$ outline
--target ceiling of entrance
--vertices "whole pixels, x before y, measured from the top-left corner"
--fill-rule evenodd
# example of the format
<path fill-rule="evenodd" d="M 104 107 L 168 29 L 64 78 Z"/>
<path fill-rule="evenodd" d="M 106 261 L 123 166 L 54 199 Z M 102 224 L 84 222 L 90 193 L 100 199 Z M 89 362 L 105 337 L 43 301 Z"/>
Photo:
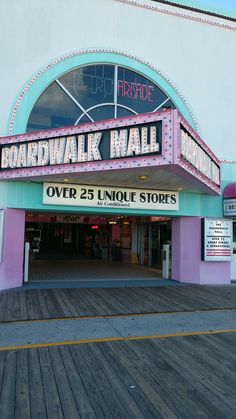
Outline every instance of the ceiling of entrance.
<path fill-rule="evenodd" d="M 124 187 L 166 190 L 179 190 L 189 192 L 205 192 L 202 182 L 196 185 L 196 178 L 195 182 L 191 182 L 189 178 L 184 179 L 184 171 L 179 170 L 178 175 L 172 167 L 162 168 L 152 167 L 154 168 L 146 168 L 128 169 L 124 170 L 120 169 L 115 170 L 87 173 L 66 174 L 55 176 L 57 175 L 47 175 L 29 178 L 29 176 L 25 179 L 21 179 L 30 182 L 54 182 L 74 184 L 82 184 L 108 186 L 119 186 Z"/>

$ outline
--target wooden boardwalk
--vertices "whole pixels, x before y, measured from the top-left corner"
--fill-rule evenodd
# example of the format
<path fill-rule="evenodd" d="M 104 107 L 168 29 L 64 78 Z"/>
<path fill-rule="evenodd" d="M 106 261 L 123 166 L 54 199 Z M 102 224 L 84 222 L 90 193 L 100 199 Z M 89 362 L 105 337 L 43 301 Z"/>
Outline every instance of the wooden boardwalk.
<path fill-rule="evenodd" d="M 234 419 L 236 414 L 236 376 L 235 372 L 236 362 L 236 334 L 227 334 L 204 336 L 178 337 L 159 340 L 155 340 L 85 344 L 74 346 L 59 346 L 55 347 L 27 349 L 15 351 L 0 352 L 0 419 L 6 419 L 46 419 L 62 418 L 69 419 L 83 418 L 114 419 L 163 418 L 170 419 L 179 418 Z"/>
<path fill-rule="evenodd" d="M 138 419 L 160 418 L 169 419 L 198 418 L 205 419 L 232 419 L 236 417 L 236 332 L 214 334 L 126 341 L 91 343 L 38 347 L 26 349 L 13 349 L 0 351 L 0 419 L 52 419 L 56 418 L 73 419 L 81 418 Z M 22 289 L 0 292 L 0 322 L 11 322 L 15 321 L 66 317 L 116 315 L 123 314 L 209 310 L 236 310 L 236 286 L 190 286 L 178 286 L 149 288 L 67 289 Z"/>
<path fill-rule="evenodd" d="M 153 288 L 123 288 L 91 289 L 35 289 L 31 290 L 24 288 L 0 292 L 0 322 L 56 318 L 67 317 L 113 315 L 126 314 L 150 313 L 184 311 L 222 309 L 236 309 L 236 286 L 199 286 L 187 285 L 185 286 L 157 287 Z"/>

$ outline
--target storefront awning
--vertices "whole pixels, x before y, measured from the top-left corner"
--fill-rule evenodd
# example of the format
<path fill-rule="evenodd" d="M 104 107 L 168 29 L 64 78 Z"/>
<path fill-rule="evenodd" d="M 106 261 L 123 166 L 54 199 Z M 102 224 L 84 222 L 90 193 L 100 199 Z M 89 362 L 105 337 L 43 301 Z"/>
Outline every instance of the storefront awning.
<path fill-rule="evenodd" d="M 236 199 L 236 182 L 235 182 L 228 184 L 225 188 L 223 192 L 223 198 L 226 199 Z"/>

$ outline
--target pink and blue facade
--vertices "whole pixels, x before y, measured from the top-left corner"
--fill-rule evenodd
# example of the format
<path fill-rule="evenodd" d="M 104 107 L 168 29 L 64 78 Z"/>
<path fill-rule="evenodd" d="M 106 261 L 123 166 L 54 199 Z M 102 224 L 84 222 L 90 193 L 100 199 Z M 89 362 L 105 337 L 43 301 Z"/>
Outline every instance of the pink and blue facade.
<path fill-rule="evenodd" d="M 202 219 L 224 219 L 223 204 L 223 191 L 230 183 L 230 199 L 236 199 L 234 187 L 236 179 L 236 157 L 232 153 L 233 147 L 229 138 L 231 115 L 223 106 L 221 112 L 212 117 L 213 106 L 216 102 L 215 91 L 211 95 L 209 83 L 204 87 L 204 78 L 194 85 L 198 75 L 196 54 L 187 44 L 189 40 L 183 41 L 183 48 L 189 51 L 189 62 L 179 55 L 181 41 L 181 32 L 187 25 L 194 49 L 202 48 L 201 64 L 209 59 L 207 42 L 203 46 L 202 27 L 209 31 L 209 40 L 213 30 L 219 32 L 219 49 L 223 48 L 228 38 L 227 49 L 236 30 L 235 24 L 218 17 L 203 15 L 194 11 L 181 11 L 178 6 L 163 5 L 150 1 L 144 2 L 114 1 L 107 10 L 103 0 L 103 6 L 93 5 L 94 9 L 104 8 L 100 19 L 108 24 L 112 16 L 124 15 L 124 28 L 120 39 L 109 29 L 111 47 L 107 46 L 108 29 L 99 35 L 99 47 L 93 47 L 97 35 L 95 13 L 91 32 L 84 40 L 81 27 L 73 29 L 79 41 L 79 48 L 69 47 L 69 34 L 65 39 L 60 32 L 56 41 L 51 34 L 52 50 L 51 56 L 46 50 L 46 44 L 40 46 L 42 61 L 37 53 L 37 44 L 30 54 L 30 70 L 25 61 L 16 82 L 14 99 L 6 100 L 5 126 L 1 127 L 0 154 L 0 290 L 22 286 L 24 277 L 26 229 L 30 214 L 35 217 L 61 214 L 85 217 L 126 217 L 133 221 L 132 243 L 136 240 L 134 230 L 144 219 L 168 220 L 171 224 L 171 278 L 179 282 L 195 284 L 230 284 L 236 277 L 236 262 L 233 250 L 231 260 L 203 261 L 202 252 L 203 242 Z M 95 189 L 112 188 L 124 198 L 127 191 L 134 194 L 150 194 L 160 200 L 160 196 L 177 196 L 179 206 L 155 206 L 155 202 L 126 206 L 120 197 L 119 204 L 103 206 L 87 201 L 82 204 L 74 205 L 72 201 L 50 201 L 45 203 L 45 185 L 64 185 L 67 191 L 83 185 Z M 149 26 L 156 18 L 156 26 L 150 36 L 156 40 L 161 23 L 164 29 L 169 20 L 174 21 L 165 43 L 160 41 L 158 58 L 153 44 L 144 30 L 143 41 L 133 46 L 130 40 L 130 21 L 143 22 L 144 14 Z M 223 80 L 226 62 L 221 62 L 218 67 L 222 70 L 221 80 L 227 90 L 227 81 Z M 118 226 L 114 224 L 111 239 L 120 239 Z M 222 102 L 232 99 L 225 93 L 220 95 Z M 55 11 L 59 22 L 63 21 L 62 11 Z M 234 214 L 232 218 L 234 243 L 236 231 Z M 132 262 L 133 244 L 127 261 Z M 82 31 L 87 31 L 86 23 L 81 21 Z M 83 13 L 88 13 L 88 5 L 83 5 Z M 126 51 L 121 47 L 128 38 Z M 9 74 L 9 84 L 13 74 L 11 68 Z M 185 69 L 190 62 L 192 71 Z M 36 38 L 37 23 L 33 30 Z M 211 78 L 206 69 L 206 79 Z M 225 138 L 217 137 L 225 132 Z M 172 57 L 170 50 L 173 43 Z M 28 42 L 25 37 L 22 42 Z"/>

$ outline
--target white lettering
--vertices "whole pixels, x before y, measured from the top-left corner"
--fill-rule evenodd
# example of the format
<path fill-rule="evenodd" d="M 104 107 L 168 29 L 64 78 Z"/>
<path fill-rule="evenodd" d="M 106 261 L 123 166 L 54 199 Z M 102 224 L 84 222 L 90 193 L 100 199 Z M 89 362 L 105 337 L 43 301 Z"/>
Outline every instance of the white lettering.
<path fill-rule="evenodd" d="M 49 140 L 49 145 L 50 163 L 51 165 L 56 164 L 62 164 L 64 160 L 65 143 L 65 139 L 64 137 L 62 138 L 58 138 Z"/>
<path fill-rule="evenodd" d="M 5 147 L 2 149 L 1 160 L 1 168 L 8 168 L 9 166 L 9 148 Z"/>
<path fill-rule="evenodd" d="M 127 156 L 132 156 L 134 152 L 135 155 L 139 155 L 141 151 L 140 140 L 139 129 L 137 128 L 131 128 L 130 130 L 129 137 L 127 153 Z"/>
<path fill-rule="evenodd" d="M 64 164 L 70 163 L 70 162 L 74 163 L 77 162 L 77 150 L 76 137 L 74 136 L 70 137 L 67 137 L 66 142 L 65 152 L 64 159 Z"/>
<path fill-rule="evenodd" d="M 27 149 L 26 144 L 20 144 L 18 152 L 17 168 L 18 167 L 26 167 L 27 165 Z"/>
<path fill-rule="evenodd" d="M 124 157 L 127 155 L 127 142 L 128 136 L 127 129 L 123 129 L 119 131 L 117 130 L 112 130 L 110 134 L 110 157 L 111 159 L 115 158 Z"/>
<path fill-rule="evenodd" d="M 41 166 L 48 165 L 49 161 L 49 145 L 48 141 L 39 141 L 38 146 L 38 165 Z"/>
<path fill-rule="evenodd" d="M 91 161 L 96 160 L 100 160 L 102 159 L 101 156 L 99 149 L 99 145 L 102 137 L 102 133 L 100 132 L 93 134 L 88 134 L 88 160 Z"/>

